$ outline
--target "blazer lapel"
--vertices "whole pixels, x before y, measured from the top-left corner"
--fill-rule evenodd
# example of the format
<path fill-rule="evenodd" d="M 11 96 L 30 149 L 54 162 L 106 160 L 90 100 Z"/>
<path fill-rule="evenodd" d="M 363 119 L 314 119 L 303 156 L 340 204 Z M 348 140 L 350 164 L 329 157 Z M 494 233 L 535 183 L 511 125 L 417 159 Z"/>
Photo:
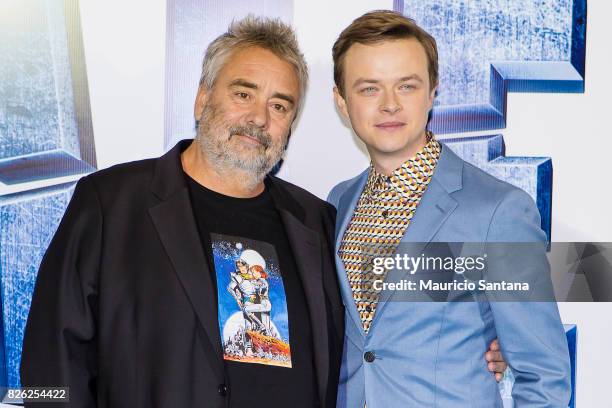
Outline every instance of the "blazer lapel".
<path fill-rule="evenodd" d="M 301 206 L 278 185 L 274 180 L 269 178 L 268 185 L 275 204 L 280 214 L 302 283 L 309 313 L 313 337 L 314 361 L 317 378 L 318 391 L 322 401 L 326 401 L 326 396 L 329 371 L 329 338 L 328 331 L 331 329 L 328 322 L 322 273 L 321 269 L 322 265 L 321 243 L 317 232 L 307 227 L 303 221 L 304 214 Z"/>
<path fill-rule="evenodd" d="M 288 211 L 281 210 L 281 215 L 290 244 L 293 252 L 300 277 L 303 285 L 309 311 L 313 337 L 313 343 L 315 355 L 315 364 L 317 375 L 319 392 L 322 402 L 326 400 L 324 395 L 326 391 L 329 372 L 329 346 L 327 314 L 325 309 L 324 292 L 321 270 L 321 247 L 317 233 L 307 228 Z"/>
<path fill-rule="evenodd" d="M 336 246 L 336 252 L 339 247 L 343 235 L 350 221 L 360 195 L 366 183 L 369 171 L 365 170 L 356 180 L 342 195 L 339 200 L 337 211 L 335 234 Z"/>
<path fill-rule="evenodd" d="M 334 253 L 342 297 L 344 301 L 345 308 L 348 314 L 359 329 L 362 336 L 366 335 L 353 297 L 353 293 L 346 274 L 343 263 L 338 254 L 342 239 L 351 219 L 361 193 L 366 183 L 369 171 L 365 171 L 359 179 L 350 187 L 345 192 L 340 198 L 337 209 L 335 249 Z"/>
<path fill-rule="evenodd" d="M 158 161 L 152 187 L 153 192 L 163 201 L 149 209 L 149 213 L 164 248 L 203 329 L 214 353 L 206 353 L 219 377 L 224 378 L 221 345 L 218 322 L 216 298 L 208 264 L 202 246 L 180 162 L 180 153 L 191 141 L 183 141 L 161 158 Z"/>

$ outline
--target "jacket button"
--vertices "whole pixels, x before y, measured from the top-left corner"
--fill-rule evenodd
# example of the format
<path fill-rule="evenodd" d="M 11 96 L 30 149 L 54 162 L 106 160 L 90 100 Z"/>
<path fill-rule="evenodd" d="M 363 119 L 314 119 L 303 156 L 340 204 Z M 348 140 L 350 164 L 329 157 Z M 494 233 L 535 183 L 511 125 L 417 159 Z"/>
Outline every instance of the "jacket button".
<path fill-rule="evenodd" d="M 224 384 L 220 384 L 218 387 L 218 391 L 219 395 L 224 397 L 227 396 L 228 390 L 227 386 Z"/>
<path fill-rule="evenodd" d="M 376 357 L 375 353 L 371 351 L 367 351 L 364 355 L 364 360 L 369 363 L 371 363 L 375 361 Z"/>

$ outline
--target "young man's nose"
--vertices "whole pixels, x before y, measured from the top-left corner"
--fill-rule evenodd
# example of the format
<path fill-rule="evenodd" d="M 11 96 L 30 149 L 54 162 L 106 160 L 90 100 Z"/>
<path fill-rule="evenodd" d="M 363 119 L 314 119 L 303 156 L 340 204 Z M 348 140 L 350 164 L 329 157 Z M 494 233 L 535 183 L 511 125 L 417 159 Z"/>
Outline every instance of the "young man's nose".
<path fill-rule="evenodd" d="M 380 108 L 381 111 L 387 113 L 392 114 L 396 113 L 402 109 L 402 107 L 398 99 L 397 95 L 393 92 L 385 92 L 382 97 Z"/>

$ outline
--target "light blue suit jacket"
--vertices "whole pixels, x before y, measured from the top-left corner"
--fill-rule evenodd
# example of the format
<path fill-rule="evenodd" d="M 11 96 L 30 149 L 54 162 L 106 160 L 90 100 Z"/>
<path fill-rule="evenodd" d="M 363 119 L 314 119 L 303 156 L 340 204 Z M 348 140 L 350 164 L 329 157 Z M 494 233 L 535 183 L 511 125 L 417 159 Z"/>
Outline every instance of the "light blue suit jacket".
<path fill-rule="evenodd" d="M 342 262 L 337 254 L 340 242 L 368 177 L 367 169 L 357 177 L 339 184 L 332 189 L 327 200 L 337 208 L 336 237 L 336 262 L 346 314 L 346 330 L 337 407 L 363 407 L 366 400 L 368 408 L 418 407 L 503 407 L 495 377 L 487 370 L 484 354 L 493 338 L 499 338 L 503 354 L 516 379 L 512 394 L 516 407 L 567 407 L 570 397 L 570 367 L 568 347 L 556 302 L 400 302 L 381 295 L 369 333 L 364 333 Z M 444 144 L 437 168 L 405 234 L 402 242 L 522 242 L 545 241 L 546 237 L 540 226 L 539 212 L 530 196 L 521 190 L 495 178 L 459 158 Z M 375 352 L 374 362 L 366 362 L 363 355 L 368 351 Z"/>

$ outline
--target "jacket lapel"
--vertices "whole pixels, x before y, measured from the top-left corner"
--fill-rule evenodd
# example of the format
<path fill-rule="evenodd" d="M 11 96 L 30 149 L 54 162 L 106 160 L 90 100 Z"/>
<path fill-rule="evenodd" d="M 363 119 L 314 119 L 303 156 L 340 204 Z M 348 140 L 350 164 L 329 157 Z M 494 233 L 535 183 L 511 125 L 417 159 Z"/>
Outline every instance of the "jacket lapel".
<path fill-rule="evenodd" d="M 334 253 L 340 288 L 346 311 L 359 329 L 362 336 L 366 336 L 363 327 L 353 296 L 353 293 L 346 274 L 343 263 L 338 254 L 342 239 L 351 219 L 360 195 L 366 183 L 368 175 L 367 169 L 357 180 L 352 186 L 350 186 L 340 198 L 337 209 L 335 249 Z"/>
<path fill-rule="evenodd" d="M 160 203 L 151 207 L 149 213 L 164 248 L 166 252 L 212 348 L 215 353 L 206 353 L 218 375 L 223 378 L 223 368 L 221 344 L 219 331 L 215 290 L 198 231 L 180 161 L 180 152 L 189 145 L 190 141 L 183 141 L 157 161 L 156 172 L 151 187 L 154 193 L 161 199 Z"/>
<path fill-rule="evenodd" d="M 326 308 L 325 293 L 323 285 L 321 244 L 318 233 L 307 227 L 304 223 L 304 213 L 302 208 L 290 195 L 286 193 L 274 178 L 268 178 L 268 185 L 276 207 L 280 214 L 302 283 L 309 313 L 313 337 L 314 361 L 317 377 L 318 390 L 321 400 L 325 402 L 329 372 L 329 339 L 328 330 L 330 330 Z"/>
<path fill-rule="evenodd" d="M 463 161 L 450 150 L 446 145 L 442 144 L 442 148 L 439 160 L 432 179 L 417 208 L 412 220 L 405 233 L 402 242 L 422 243 L 424 247 L 428 243 L 429 243 L 449 216 L 457 206 L 457 201 L 450 195 L 462 188 Z"/>

